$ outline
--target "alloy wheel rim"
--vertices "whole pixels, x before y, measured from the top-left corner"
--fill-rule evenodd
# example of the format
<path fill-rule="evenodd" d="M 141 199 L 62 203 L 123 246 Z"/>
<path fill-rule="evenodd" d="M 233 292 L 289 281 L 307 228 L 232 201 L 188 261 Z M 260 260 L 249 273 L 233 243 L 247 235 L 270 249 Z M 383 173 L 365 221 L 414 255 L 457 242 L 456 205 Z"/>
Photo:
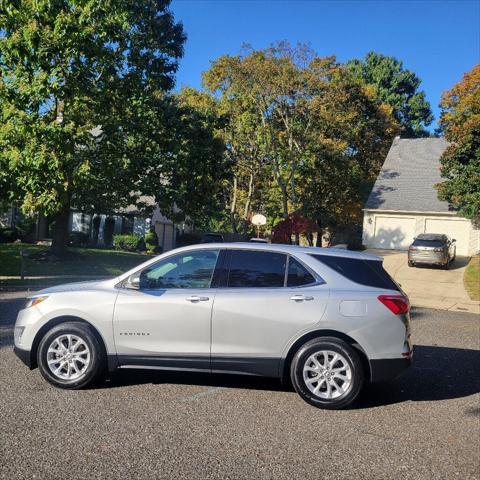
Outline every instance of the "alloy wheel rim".
<path fill-rule="evenodd" d="M 47 351 L 47 363 L 50 370 L 54 376 L 60 379 L 69 381 L 78 379 L 85 374 L 90 364 L 91 355 L 89 348 L 84 339 L 74 334 L 62 334 L 54 339 L 51 343 Z"/>
<path fill-rule="evenodd" d="M 328 350 L 323 350 L 314 353 L 308 357 L 304 364 L 303 371 L 303 378 L 306 386 L 314 395 L 324 400 L 332 400 L 344 395 L 352 388 L 352 370 L 349 363 L 344 356 L 337 352 Z"/>

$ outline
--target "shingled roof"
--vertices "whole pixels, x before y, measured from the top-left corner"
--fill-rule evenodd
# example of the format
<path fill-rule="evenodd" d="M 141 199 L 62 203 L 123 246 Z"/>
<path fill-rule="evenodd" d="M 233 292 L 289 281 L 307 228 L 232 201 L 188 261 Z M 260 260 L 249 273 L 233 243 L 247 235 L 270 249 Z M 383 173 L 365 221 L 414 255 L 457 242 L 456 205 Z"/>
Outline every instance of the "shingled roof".
<path fill-rule="evenodd" d="M 448 143 L 442 138 L 401 139 L 397 137 L 393 142 L 380 173 L 365 205 L 365 209 L 437 212 L 444 213 L 453 211 L 449 206 L 448 202 L 438 200 L 434 184 L 441 181 L 439 169 L 440 165 L 439 160 Z"/>

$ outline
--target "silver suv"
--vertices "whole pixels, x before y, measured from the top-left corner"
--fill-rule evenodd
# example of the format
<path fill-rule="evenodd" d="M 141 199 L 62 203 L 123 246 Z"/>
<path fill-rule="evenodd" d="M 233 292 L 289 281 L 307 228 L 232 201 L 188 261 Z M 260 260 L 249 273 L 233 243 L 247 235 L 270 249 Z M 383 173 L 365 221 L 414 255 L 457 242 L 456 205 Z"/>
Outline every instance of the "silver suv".
<path fill-rule="evenodd" d="M 304 400 L 319 408 L 344 408 L 354 401 L 366 381 L 378 382 L 393 379 L 410 365 L 412 354 L 409 321 L 409 304 L 406 296 L 383 269 L 381 259 L 372 255 L 341 250 L 275 245 L 223 243 L 191 246 L 167 252 L 112 280 L 72 284 L 46 289 L 29 298 L 25 308 L 19 312 L 15 328 L 15 352 L 29 368 L 38 367 L 46 380 L 60 388 L 83 388 L 107 370 L 134 368 L 256 375 L 291 380 L 295 389 Z"/>

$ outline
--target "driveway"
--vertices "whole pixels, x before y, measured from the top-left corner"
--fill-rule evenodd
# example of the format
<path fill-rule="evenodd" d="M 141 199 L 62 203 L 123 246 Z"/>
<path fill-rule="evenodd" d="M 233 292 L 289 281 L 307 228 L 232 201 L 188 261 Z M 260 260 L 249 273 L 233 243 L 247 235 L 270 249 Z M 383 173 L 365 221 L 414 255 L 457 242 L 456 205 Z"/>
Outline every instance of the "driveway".
<path fill-rule="evenodd" d="M 464 272 L 469 260 L 469 257 L 458 257 L 448 270 L 443 270 L 437 267 L 408 267 L 407 260 L 407 253 L 389 250 L 368 249 L 368 252 L 384 257 L 384 267 L 389 273 L 402 287 L 409 297 L 413 306 L 476 313 L 480 313 L 480 302 L 470 300 L 463 283 Z"/>
<path fill-rule="evenodd" d="M 0 295 L 0 409 L 0 479 L 142 479 L 284 479 L 375 480 L 388 479 L 409 480 L 478 479 L 480 438 L 478 317 L 474 315 L 456 312 L 415 309 L 412 313 L 412 331 L 414 343 L 414 362 L 412 367 L 394 382 L 369 388 L 363 394 L 356 408 L 344 411 L 321 411 L 306 404 L 289 388 L 274 380 L 241 376 L 216 376 L 148 371 L 122 371 L 94 388 L 78 391 L 63 391 L 46 384 L 37 370 L 29 371 L 12 353 L 13 322 L 24 301 L 20 293 Z"/>

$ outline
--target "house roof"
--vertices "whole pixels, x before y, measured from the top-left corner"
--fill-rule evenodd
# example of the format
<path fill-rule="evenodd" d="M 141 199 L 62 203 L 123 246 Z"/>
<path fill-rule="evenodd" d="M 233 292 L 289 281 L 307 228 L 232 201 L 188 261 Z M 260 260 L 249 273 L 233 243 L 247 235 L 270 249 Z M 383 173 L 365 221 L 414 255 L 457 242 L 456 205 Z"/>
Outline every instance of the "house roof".
<path fill-rule="evenodd" d="M 447 202 L 439 200 L 434 185 L 442 180 L 440 176 L 440 158 L 448 144 L 443 138 L 402 139 L 397 137 L 393 142 L 379 175 L 365 205 L 365 209 L 448 213 L 453 211 Z"/>

